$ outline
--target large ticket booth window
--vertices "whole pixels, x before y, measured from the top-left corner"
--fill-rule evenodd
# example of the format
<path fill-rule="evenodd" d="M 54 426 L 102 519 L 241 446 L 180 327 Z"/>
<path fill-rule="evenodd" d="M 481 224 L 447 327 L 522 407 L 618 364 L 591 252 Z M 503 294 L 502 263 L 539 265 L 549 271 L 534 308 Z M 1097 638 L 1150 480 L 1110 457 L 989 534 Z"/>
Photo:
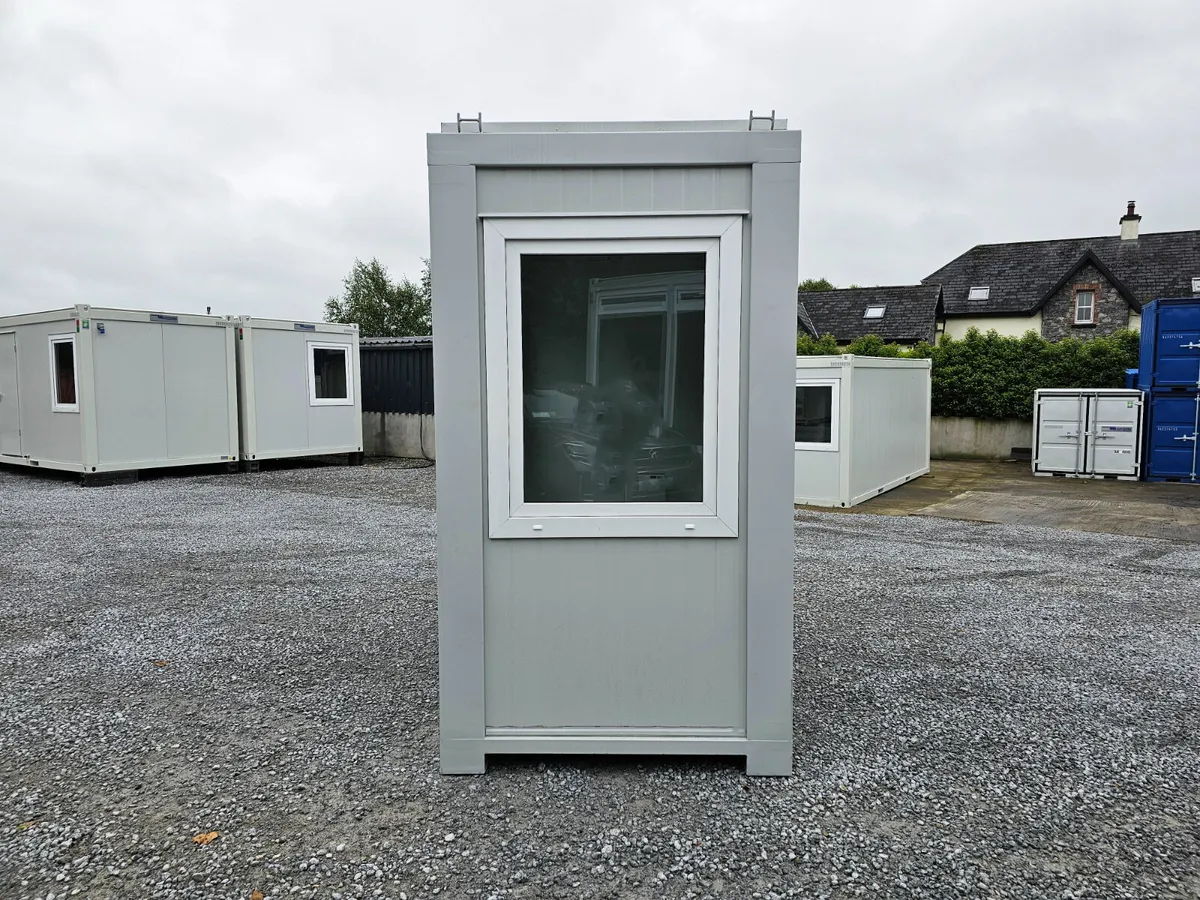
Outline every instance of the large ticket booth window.
<path fill-rule="evenodd" d="M 736 535 L 740 276 L 740 218 L 697 217 L 687 219 L 489 220 L 485 229 L 485 276 L 491 536 L 496 537 L 688 535 Z"/>

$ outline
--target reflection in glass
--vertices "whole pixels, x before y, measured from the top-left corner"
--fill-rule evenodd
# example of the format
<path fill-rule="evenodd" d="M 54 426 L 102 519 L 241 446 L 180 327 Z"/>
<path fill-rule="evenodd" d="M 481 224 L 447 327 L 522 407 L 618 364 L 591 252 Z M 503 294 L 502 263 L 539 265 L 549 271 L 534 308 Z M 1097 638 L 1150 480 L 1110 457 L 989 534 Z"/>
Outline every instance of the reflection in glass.
<path fill-rule="evenodd" d="M 703 454 L 705 255 L 699 254 L 527 255 L 521 257 L 521 290 L 524 397 L 524 499 L 528 502 L 699 502 L 702 498 L 701 459 Z"/>
<path fill-rule="evenodd" d="M 796 390 L 795 429 L 795 443 L 832 443 L 832 403 L 833 387 L 829 385 L 815 385 L 807 386 L 797 385 Z"/>

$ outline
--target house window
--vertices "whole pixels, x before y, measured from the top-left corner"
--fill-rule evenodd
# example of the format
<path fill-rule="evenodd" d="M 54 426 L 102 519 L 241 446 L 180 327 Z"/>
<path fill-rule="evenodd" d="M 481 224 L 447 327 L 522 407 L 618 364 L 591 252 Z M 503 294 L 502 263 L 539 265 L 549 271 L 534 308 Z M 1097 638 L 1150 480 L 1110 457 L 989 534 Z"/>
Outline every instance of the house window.
<path fill-rule="evenodd" d="M 1075 306 L 1074 325 L 1090 325 L 1095 323 L 1095 305 L 1096 289 L 1092 287 L 1077 288 L 1075 292 Z"/>
<path fill-rule="evenodd" d="M 1192 290 L 1193 295 L 1200 295 L 1200 277 L 1194 277 L 1191 282 Z"/>
<path fill-rule="evenodd" d="M 492 537 L 729 536 L 737 535 L 739 350 L 742 222 L 739 216 L 486 220 L 484 274 L 489 471 L 489 532 Z"/>
<path fill-rule="evenodd" d="M 813 450 L 834 451 L 838 450 L 839 382 L 835 380 L 807 380 L 796 384 L 795 427 L 795 449 L 800 450 Z"/>
<path fill-rule="evenodd" d="M 866 308 L 863 318 L 866 319 L 882 319 L 885 313 L 886 306 L 880 305 L 873 305 Z"/>
<path fill-rule="evenodd" d="M 990 286 L 972 286 L 969 290 L 968 300 L 975 301 L 985 301 L 989 299 L 990 290 Z"/>
<path fill-rule="evenodd" d="M 308 342 L 309 360 L 310 406 L 343 405 L 353 405 L 353 381 L 351 373 L 350 346 L 343 344 Z"/>
<path fill-rule="evenodd" d="M 75 353 L 75 335 L 52 335 L 49 340 L 52 383 L 52 411 L 79 413 Z"/>

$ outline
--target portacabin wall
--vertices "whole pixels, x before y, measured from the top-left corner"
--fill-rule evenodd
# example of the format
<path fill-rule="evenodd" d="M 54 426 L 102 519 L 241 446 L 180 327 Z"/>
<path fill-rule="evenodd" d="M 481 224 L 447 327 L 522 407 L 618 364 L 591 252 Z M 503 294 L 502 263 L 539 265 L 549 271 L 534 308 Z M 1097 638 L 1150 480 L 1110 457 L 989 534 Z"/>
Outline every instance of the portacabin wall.
<path fill-rule="evenodd" d="M 484 555 L 486 726 L 491 727 L 643 724 L 744 729 L 746 684 L 745 646 L 746 538 L 730 539 L 661 539 L 657 538 L 485 541 Z M 674 168 L 479 169 L 476 196 L 481 215 L 561 212 L 667 212 L 749 208 L 752 199 L 750 167 L 694 169 Z M 608 706 L 608 721 L 583 722 L 579 717 Z M 703 685 L 710 700 L 700 704 L 683 685 Z M 682 655 L 675 648 L 709 647 L 706 654 Z M 748 360 L 742 355 L 742 384 L 745 391 Z M 744 317 L 749 293 L 743 290 Z"/>
<path fill-rule="evenodd" d="M 855 505 L 929 472 L 930 466 L 931 374 L 929 360 L 856 359 L 853 366 L 851 400 L 847 415 L 851 418 L 849 450 L 849 505 Z"/>
<path fill-rule="evenodd" d="M 73 316 L 68 320 L 15 326 L 18 369 L 22 454 L 36 460 L 82 465 L 83 457 L 82 414 L 78 412 L 54 412 L 52 408 L 52 377 L 49 344 L 49 336 L 75 333 L 75 320 Z M 82 375 L 80 363 L 80 337 L 76 334 L 76 385 L 82 390 Z"/>

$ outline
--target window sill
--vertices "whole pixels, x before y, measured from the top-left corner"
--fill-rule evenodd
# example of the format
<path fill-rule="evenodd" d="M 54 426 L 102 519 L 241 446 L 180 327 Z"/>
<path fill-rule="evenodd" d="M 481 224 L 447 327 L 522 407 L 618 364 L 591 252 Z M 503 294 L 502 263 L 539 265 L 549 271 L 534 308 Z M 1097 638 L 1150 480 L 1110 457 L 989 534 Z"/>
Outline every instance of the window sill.
<path fill-rule="evenodd" d="M 738 537 L 736 522 L 728 522 L 711 514 L 696 516 L 666 515 L 656 516 L 556 516 L 552 517 L 532 516 L 512 516 L 494 526 L 488 536 L 493 539 L 612 538 L 651 537 L 707 538 Z"/>
<path fill-rule="evenodd" d="M 1072 323 L 1072 327 L 1077 328 L 1095 328 L 1098 324 L 1094 322 L 1075 322 L 1077 323 Z"/>

